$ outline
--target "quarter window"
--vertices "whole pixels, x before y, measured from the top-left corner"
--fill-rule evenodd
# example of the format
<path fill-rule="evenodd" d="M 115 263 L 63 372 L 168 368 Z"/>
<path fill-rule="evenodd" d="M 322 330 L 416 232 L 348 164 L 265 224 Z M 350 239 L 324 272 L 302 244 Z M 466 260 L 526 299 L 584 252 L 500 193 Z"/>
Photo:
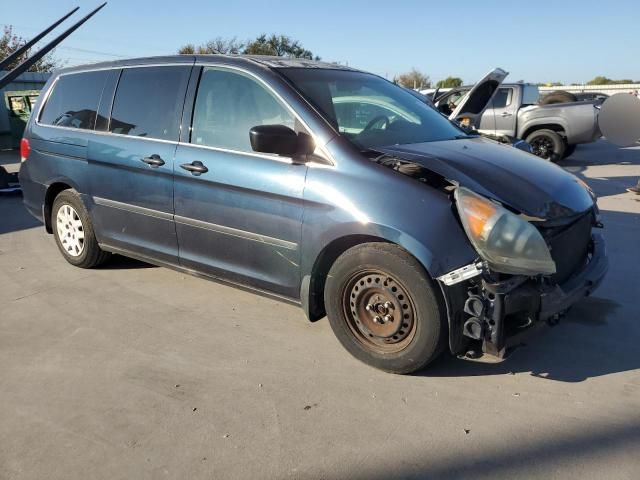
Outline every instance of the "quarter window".
<path fill-rule="evenodd" d="M 57 80 L 47 100 L 40 117 L 39 122 L 46 125 L 62 126 L 83 129 L 93 129 L 96 121 L 96 114 L 101 95 L 107 75 L 105 71 L 62 75 Z"/>
<path fill-rule="evenodd" d="M 278 124 L 287 126 L 295 130 L 295 119 L 279 101 L 262 85 L 248 75 L 223 69 L 205 68 L 202 73 L 194 108 L 193 125 L 190 142 L 194 144 L 216 147 L 245 152 L 252 152 L 249 134 L 251 128 L 259 125 Z"/>
<path fill-rule="evenodd" d="M 190 67 L 180 66 L 168 66 L 166 67 L 148 67 L 123 69 L 118 83 L 111 116 L 109 132 L 127 135 L 178 141 L 179 125 L 186 86 L 189 77 Z"/>

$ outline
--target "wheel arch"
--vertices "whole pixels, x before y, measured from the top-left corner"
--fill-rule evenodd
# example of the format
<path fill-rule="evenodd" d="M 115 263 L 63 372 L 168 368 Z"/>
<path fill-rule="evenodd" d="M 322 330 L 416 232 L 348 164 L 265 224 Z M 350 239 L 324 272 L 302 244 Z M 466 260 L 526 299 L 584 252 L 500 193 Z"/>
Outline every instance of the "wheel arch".
<path fill-rule="evenodd" d="M 43 205 L 43 216 L 46 232 L 52 235 L 53 231 L 51 221 L 52 206 L 55 199 L 62 191 L 70 189 L 77 189 L 74 182 L 66 178 L 59 178 L 49 184 L 46 190 Z"/>
<path fill-rule="evenodd" d="M 324 303 L 324 290 L 327 276 L 329 271 L 339 256 L 349 249 L 361 244 L 372 242 L 379 242 L 397 245 L 405 250 L 417 260 L 431 278 L 434 278 L 431 271 L 433 259 L 433 255 L 425 246 L 405 235 L 399 241 L 387 235 L 383 236 L 372 234 L 351 234 L 336 238 L 325 245 L 315 258 L 311 270 L 303 276 L 300 291 L 300 298 L 302 307 L 308 319 L 313 322 L 323 318 L 326 313 Z"/>
<path fill-rule="evenodd" d="M 565 127 L 559 123 L 539 123 L 541 124 L 528 125 L 521 135 L 518 136 L 524 140 L 535 131 L 544 129 L 551 130 L 558 133 L 563 137 L 566 138 L 567 134 L 567 131 Z"/>

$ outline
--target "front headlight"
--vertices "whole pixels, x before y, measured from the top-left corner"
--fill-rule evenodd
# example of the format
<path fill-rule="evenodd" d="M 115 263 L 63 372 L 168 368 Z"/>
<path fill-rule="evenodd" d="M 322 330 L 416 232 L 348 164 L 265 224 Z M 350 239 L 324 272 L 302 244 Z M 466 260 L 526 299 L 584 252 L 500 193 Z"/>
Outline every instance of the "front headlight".
<path fill-rule="evenodd" d="M 486 261 L 491 269 L 502 273 L 527 275 L 552 274 L 556 273 L 556 267 L 545 242 L 539 231 L 531 224 L 500 206 L 477 194 L 463 187 L 458 187 L 455 192 L 456 205 L 465 231 L 474 247 L 482 259 Z"/>

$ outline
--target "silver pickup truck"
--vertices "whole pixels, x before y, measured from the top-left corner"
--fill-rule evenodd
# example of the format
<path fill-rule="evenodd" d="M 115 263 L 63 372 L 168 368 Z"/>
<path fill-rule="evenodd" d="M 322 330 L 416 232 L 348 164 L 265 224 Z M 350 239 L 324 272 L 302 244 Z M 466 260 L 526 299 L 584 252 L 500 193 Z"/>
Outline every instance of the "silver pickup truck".
<path fill-rule="evenodd" d="M 544 105 L 538 105 L 539 91 L 536 85 L 521 83 L 501 84 L 477 124 L 480 133 L 502 140 L 523 139 L 531 145 L 534 154 L 555 162 L 572 154 L 577 144 L 593 142 L 601 136 L 598 126 L 598 111 L 594 102 L 578 102 Z M 472 87 L 455 88 L 443 93 L 434 92 L 434 104 L 443 114 L 451 115 Z"/>

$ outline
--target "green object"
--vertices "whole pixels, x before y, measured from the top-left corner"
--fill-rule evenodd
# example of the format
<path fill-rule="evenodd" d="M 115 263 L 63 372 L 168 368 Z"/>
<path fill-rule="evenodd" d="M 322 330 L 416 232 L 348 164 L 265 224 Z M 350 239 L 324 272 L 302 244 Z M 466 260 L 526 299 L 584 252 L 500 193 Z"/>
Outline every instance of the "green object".
<path fill-rule="evenodd" d="M 15 91 L 5 92 L 5 102 L 9 115 L 9 119 L 11 135 L 12 148 L 18 148 L 31 112 L 35 109 L 35 105 L 40 93 L 39 90 L 25 90 L 23 91 Z"/>

